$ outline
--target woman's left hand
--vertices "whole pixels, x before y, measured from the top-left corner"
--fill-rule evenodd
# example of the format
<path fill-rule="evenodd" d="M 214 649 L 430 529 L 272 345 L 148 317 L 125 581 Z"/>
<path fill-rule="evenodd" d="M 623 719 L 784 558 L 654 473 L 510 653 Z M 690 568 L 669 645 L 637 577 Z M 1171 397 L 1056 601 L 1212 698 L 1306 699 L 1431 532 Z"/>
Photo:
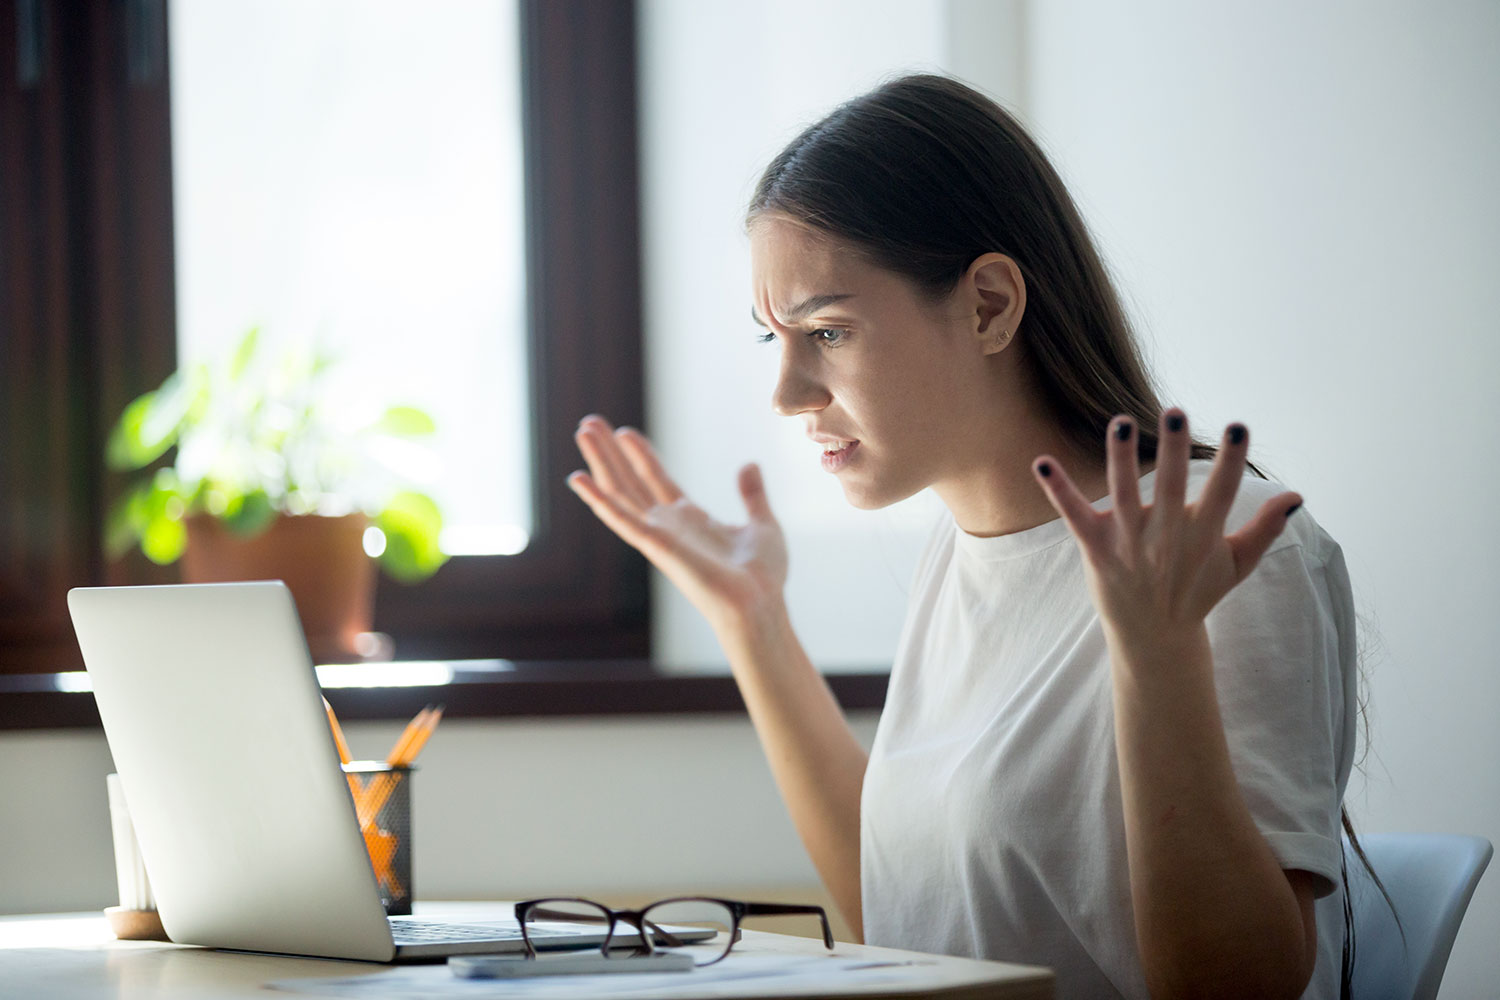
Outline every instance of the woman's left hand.
<path fill-rule="evenodd" d="M 1138 647 L 1177 643 L 1198 636 L 1208 613 L 1233 587 L 1250 574 L 1301 502 L 1300 495 L 1288 491 L 1268 500 L 1242 529 L 1226 537 L 1225 524 L 1246 464 L 1249 432 L 1240 424 L 1229 425 L 1204 490 L 1196 503 L 1185 504 L 1190 442 L 1186 416 L 1175 407 L 1162 413 L 1153 503 L 1143 507 L 1138 487 L 1137 437 L 1132 419 L 1118 415 L 1107 428 L 1107 474 L 1114 507 L 1100 512 L 1078 491 L 1059 462 L 1043 455 L 1032 464 L 1039 483 L 1072 532 L 1082 551 L 1090 589 L 1111 643 L 1122 642 Z"/>

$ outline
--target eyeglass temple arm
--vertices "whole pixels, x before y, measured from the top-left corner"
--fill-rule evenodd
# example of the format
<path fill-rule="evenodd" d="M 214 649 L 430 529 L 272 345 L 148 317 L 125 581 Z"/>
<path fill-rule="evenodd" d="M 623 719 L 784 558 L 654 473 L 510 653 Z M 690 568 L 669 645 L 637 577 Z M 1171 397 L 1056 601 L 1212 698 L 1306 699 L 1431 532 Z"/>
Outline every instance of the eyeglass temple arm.
<path fill-rule="evenodd" d="M 835 947 L 830 925 L 823 907 L 813 905 L 756 903 L 746 903 L 744 910 L 745 916 L 766 916 L 815 914 L 820 918 L 825 946 L 831 950 Z"/>
<path fill-rule="evenodd" d="M 530 909 L 527 913 L 528 919 L 546 919 L 577 923 L 609 923 L 608 919 L 602 915 L 584 914 L 574 912 L 555 910 L 537 907 Z"/>

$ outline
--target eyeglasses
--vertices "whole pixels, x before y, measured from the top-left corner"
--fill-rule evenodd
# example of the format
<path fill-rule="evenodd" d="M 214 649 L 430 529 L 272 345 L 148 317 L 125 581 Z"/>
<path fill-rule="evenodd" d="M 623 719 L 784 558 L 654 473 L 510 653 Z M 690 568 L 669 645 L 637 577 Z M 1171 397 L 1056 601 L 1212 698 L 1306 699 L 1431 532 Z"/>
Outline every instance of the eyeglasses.
<path fill-rule="evenodd" d="M 654 902 L 639 910 L 615 910 L 588 899 L 562 897 L 537 899 L 516 903 L 515 912 L 528 958 L 537 958 L 537 949 L 529 934 L 547 922 L 590 923 L 607 927 L 600 951 L 608 958 L 618 923 L 622 922 L 637 932 L 640 941 L 627 954 L 639 955 L 654 954 L 659 947 L 674 948 L 701 944 L 705 947 L 694 952 L 696 966 L 707 966 L 722 960 L 741 936 L 740 923 L 747 916 L 815 915 L 820 919 L 825 946 L 832 951 L 834 943 L 826 913 L 820 906 L 742 902 L 709 897 L 675 897 Z"/>

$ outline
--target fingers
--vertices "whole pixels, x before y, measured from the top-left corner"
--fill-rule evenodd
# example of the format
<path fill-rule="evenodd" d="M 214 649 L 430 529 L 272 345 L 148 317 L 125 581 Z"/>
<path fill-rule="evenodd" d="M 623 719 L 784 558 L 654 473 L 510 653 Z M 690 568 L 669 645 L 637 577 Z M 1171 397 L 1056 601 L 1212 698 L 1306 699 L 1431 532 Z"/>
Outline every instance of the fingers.
<path fill-rule="evenodd" d="M 1243 424 L 1235 423 L 1227 427 L 1211 472 L 1197 503 L 1198 516 L 1201 522 L 1215 534 L 1221 534 L 1243 476 L 1249 447 L 1249 432 Z"/>
<path fill-rule="evenodd" d="M 1066 522 L 1076 537 L 1088 547 L 1100 542 L 1099 531 L 1102 516 L 1078 490 L 1056 459 L 1044 455 L 1034 461 L 1033 470 L 1038 482 L 1055 508 Z"/>
<path fill-rule="evenodd" d="M 752 463 L 745 466 L 739 471 L 738 486 L 748 513 L 753 520 L 762 521 L 775 521 L 765 489 L 763 478 L 757 464 Z"/>
<path fill-rule="evenodd" d="M 1153 505 L 1153 510 L 1168 520 L 1176 520 L 1183 510 L 1191 442 L 1186 416 L 1180 408 L 1172 407 L 1163 412 L 1160 420 Z"/>
<path fill-rule="evenodd" d="M 567 484 L 591 509 L 602 522 L 625 541 L 650 557 L 660 548 L 657 529 L 646 523 L 640 513 L 619 500 L 615 495 L 602 489 L 590 474 L 579 471 L 569 475 Z"/>
<path fill-rule="evenodd" d="M 1138 482 L 1139 478 L 1138 447 L 1134 424 L 1128 416 L 1120 415 L 1113 420 L 1108 428 L 1106 445 L 1108 481 L 1116 515 L 1130 525 L 1138 524 L 1141 512 L 1141 503 Z"/>
<path fill-rule="evenodd" d="M 610 494 L 641 512 L 653 504 L 651 493 L 626 458 L 609 423 L 597 415 L 589 415 L 582 420 L 575 434 L 575 440 L 588 465 L 593 480 L 602 493 Z"/>
<path fill-rule="evenodd" d="M 1235 560 L 1236 582 L 1245 579 L 1255 567 L 1271 545 L 1284 529 L 1289 518 L 1302 505 L 1302 498 L 1298 493 L 1287 492 L 1267 500 L 1248 523 L 1237 532 L 1226 539 Z"/>
<path fill-rule="evenodd" d="M 681 499 L 684 495 L 682 491 L 666 472 L 657 454 L 647 438 L 635 428 L 622 428 L 614 434 L 625 456 L 656 502 L 670 505 Z"/>

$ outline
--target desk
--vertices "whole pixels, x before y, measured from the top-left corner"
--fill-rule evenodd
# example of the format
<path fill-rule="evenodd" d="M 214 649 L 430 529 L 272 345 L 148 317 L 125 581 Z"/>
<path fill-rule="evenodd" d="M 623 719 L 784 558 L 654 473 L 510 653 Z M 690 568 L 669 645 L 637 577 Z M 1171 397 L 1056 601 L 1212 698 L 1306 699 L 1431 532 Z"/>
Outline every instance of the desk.
<path fill-rule="evenodd" d="M 263 990 L 266 981 L 380 974 L 391 967 L 366 963 L 225 952 L 160 943 L 115 941 L 101 913 L 0 917 L 0 997 L 57 1000 L 97 1000 L 101 998 L 184 1000 L 291 1000 L 301 994 Z M 849 983 L 848 990 L 773 994 L 803 997 L 855 997 L 867 1000 L 926 997 L 948 1000 L 1047 1000 L 1053 996 L 1053 976 L 1043 968 L 922 954 L 839 943 L 836 955 L 873 961 L 924 960 L 921 985 L 893 991 L 890 985 Z M 818 941 L 746 929 L 733 954 L 820 954 L 826 951 Z M 417 914 L 475 920 L 510 918 L 510 906 L 499 903 L 418 903 Z M 770 997 L 748 980 L 727 993 L 721 984 L 713 995 L 748 999 Z"/>

